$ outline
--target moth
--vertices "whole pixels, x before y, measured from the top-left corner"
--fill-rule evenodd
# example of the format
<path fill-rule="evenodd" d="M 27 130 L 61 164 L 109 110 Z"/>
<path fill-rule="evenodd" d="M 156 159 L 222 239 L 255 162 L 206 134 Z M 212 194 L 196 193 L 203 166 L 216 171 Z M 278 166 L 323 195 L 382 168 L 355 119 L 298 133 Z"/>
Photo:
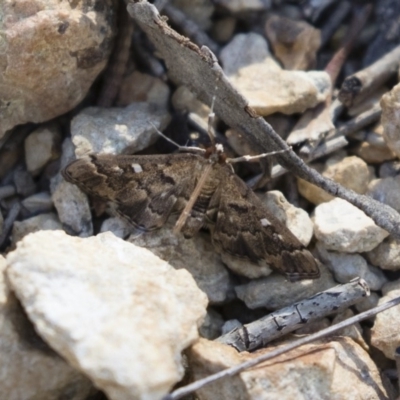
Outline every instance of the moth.
<path fill-rule="evenodd" d="M 256 264 L 266 263 L 278 272 L 285 274 L 290 281 L 319 278 L 320 274 L 317 262 L 311 254 L 288 229 L 263 204 L 255 194 L 235 173 L 225 154 L 221 145 L 216 144 L 202 153 L 185 152 L 166 155 L 90 155 L 72 162 L 63 171 L 63 175 L 66 180 L 75 184 L 87 194 L 107 201 L 115 212 L 141 232 L 148 232 L 161 228 L 172 213 L 181 213 L 179 228 L 186 238 L 190 238 L 205 226 L 210 230 L 212 242 L 217 251 Z M 193 198 L 193 191 L 198 193 Z M 192 198 L 192 204 L 187 207 Z"/>

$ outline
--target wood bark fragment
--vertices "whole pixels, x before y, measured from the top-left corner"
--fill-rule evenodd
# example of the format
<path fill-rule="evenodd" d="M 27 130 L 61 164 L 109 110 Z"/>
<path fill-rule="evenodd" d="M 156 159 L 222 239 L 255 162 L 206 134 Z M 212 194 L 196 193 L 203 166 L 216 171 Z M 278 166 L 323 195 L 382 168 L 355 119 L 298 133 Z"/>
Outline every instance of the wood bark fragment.
<path fill-rule="evenodd" d="M 285 308 L 274 312 L 256 321 L 238 328 L 216 339 L 219 342 L 230 345 L 240 351 L 253 351 L 264 346 L 271 341 L 302 327 L 307 323 L 310 323 L 333 313 L 339 312 L 362 300 L 364 297 L 369 296 L 370 291 L 366 283 L 363 279 L 358 278 L 346 284 L 336 286 Z"/>
<path fill-rule="evenodd" d="M 400 238 L 400 215 L 392 208 L 367 196 L 361 195 L 347 189 L 333 181 L 322 176 L 316 171 L 305 164 L 288 146 L 264 119 L 258 116 L 248 105 L 246 100 L 231 84 L 218 63 L 215 57 L 207 47 L 200 48 L 188 39 L 180 35 L 168 26 L 158 13 L 157 9 L 146 1 L 128 3 L 128 12 L 146 34 L 156 48 L 159 55 L 167 65 L 169 75 L 172 80 L 188 87 L 203 102 L 210 105 L 213 97 L 217 92 L 217 99 L 215 103 L 215 113 L 232 128 L 243 134 L 259 153 L 266 153 L 272 151 L 288 149 L 288 151 L 276 156 L 279 163 L 297 176 L 318 186 L 330 194 L 344 199 L 361 209 L 374 220 L 376 224 L 389 232 L 395 237 Z"/>

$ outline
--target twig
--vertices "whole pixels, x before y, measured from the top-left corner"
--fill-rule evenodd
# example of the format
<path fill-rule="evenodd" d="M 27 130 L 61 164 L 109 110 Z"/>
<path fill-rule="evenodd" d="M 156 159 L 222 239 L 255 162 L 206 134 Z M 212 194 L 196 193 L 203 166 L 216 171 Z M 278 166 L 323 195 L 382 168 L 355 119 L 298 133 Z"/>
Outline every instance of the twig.
<path fill-rule="evenodd" d="M 400 391 L 400 347 L 397 347 L 395 351 L 394 358 L 396 362 L 397 376 L 399 388 Z"/>
<path fill-rule="evenodd" d="M 98 98 L 97 105 L 101 107 L 108 107 L 112 106 L 117 96 L 126 68 L 129 57 L 133 28 L 133 23 L 123 4 L 120 4 L 118 12 L 118 27 L 119 31 L 117 36 L 114 50 L 111 56 L 106 70 L 104 74 L 104 80 L 102 88 Z"/>
<path fill-rule="evenodd" d="M 4 221 L 3 225 L 3 229 L 0 235 L 0 247 L 3 247 L 4 244 L 12 227 L 14 222 L 18 216 L 21 210 L 21 205 L 19 201 L 15 201 L 15 202 L 11 207 Z"/>
<path fill-rule="evenodd" d="M 304 326 L 304 324 L 313 322 L 328 315 L 341 311 L 360 301 L 370 294 L 369 288 L 363 279 L 357 278 L 348 283 L 331 288 L 323 292 L 318 293 L 310 298 L 301 301 L 283 309 L 274 312 L 256 321 L 238 328 L 216 339 L 219 342 L 230 345 L 240 351 L 253 351 L 264 346 L 269 342 Z"/>
<path fill-rule="evenodd" d="M 163 400 L 176 400 L 196 391 L 207 385 L 212 383 L 220 379 L 235 375 L 259 364 L 304 345 L 330 335 L 344 328 L 369 318 L 385 310 L 400 304 L 400 296 L 387 302 L 341 322 L 331 326 L 316 333 L 312 334 L 291 342 L 286 345 L 261 356 L 224 370 L 214 374 L 183 387 L 179 388 L 163 398 Z"/>
<path fill-rule="evenodd" d="M 346 78 L 343 83 L 338 96 L 339 99 L 345 106 L 350 107 L 355 104 L 358 103 L 377 88 L 387 81 L 392 76 L 397 73 L 400 63 L 400 46 L 398 46 L 370 66 Z"/>

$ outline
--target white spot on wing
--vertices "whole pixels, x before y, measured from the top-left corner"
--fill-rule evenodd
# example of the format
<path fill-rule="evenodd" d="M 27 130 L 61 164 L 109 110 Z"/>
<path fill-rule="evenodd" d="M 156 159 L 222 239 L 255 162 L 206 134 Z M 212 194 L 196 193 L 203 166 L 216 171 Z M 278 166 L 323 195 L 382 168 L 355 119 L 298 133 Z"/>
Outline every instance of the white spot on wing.
<path fill-rule="evenodd" d="M 268 219 L 264 218 L 263 217 L 260 221 L 261 225 L 265 227 L 271 225 L 270 221 Z"/>
<path fill-rule="evenodd" d="M 132 164 L 132 168 L 136 174 L 137 173 L 143 172 L 143 170 L 140 164 L 134 163 Z"/>

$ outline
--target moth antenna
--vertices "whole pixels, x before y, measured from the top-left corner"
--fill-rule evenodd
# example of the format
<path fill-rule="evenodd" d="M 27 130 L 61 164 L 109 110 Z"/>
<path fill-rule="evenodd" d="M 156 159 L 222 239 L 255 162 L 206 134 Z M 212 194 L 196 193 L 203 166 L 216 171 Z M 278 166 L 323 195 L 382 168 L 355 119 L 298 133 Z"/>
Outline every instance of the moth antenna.
<path fill-rule="evenodd" d="M 287 149 L 280 150 L 267 153 L 263 153 L 258 155 L 253 156 L 247 155 L 235 158 L 227 158 L 225 162 L 229 163 L 246 162 L 255 160 L 266 157 L 271 156 L 282 153 L 292 150 L 292 147 L 288 147 Z"/>
<path fill-rule="evenodd" d="M 199 153 L 205 153 L 205 150 L 198 147 L 190 146 L 181 146 L 177 143 L 165 135 L 151 122 L 150 121 L 150 125 L 155 129 L 158 134 L 170 143 L 177 147 L 179 151 L 193 151 Z"/>
<path fill-rule="evenodd" d="M 212 98 L 210 113 L 208 115 L 208 127 L 207 132 L 211 142 L 212 146 L 214 146 L 216 142 L 216 137 L 213 130 L 212 125 L 215 118 L 214 107 L 216 99 L 216 93 L 218 89 L 218 87 L 216 84 L 214 94 Z"/>
<path fill-rule="evenodd" d="M 202 189 L 212 170 L 213 164 L 209 163 L 205 168 L 189 200 L 184 209 L 181 213 L 174 227 L 173 232 L 177 235 L 181 230 L 190 214 L 191 211 L 196 201 L 200 194 Z"/>

